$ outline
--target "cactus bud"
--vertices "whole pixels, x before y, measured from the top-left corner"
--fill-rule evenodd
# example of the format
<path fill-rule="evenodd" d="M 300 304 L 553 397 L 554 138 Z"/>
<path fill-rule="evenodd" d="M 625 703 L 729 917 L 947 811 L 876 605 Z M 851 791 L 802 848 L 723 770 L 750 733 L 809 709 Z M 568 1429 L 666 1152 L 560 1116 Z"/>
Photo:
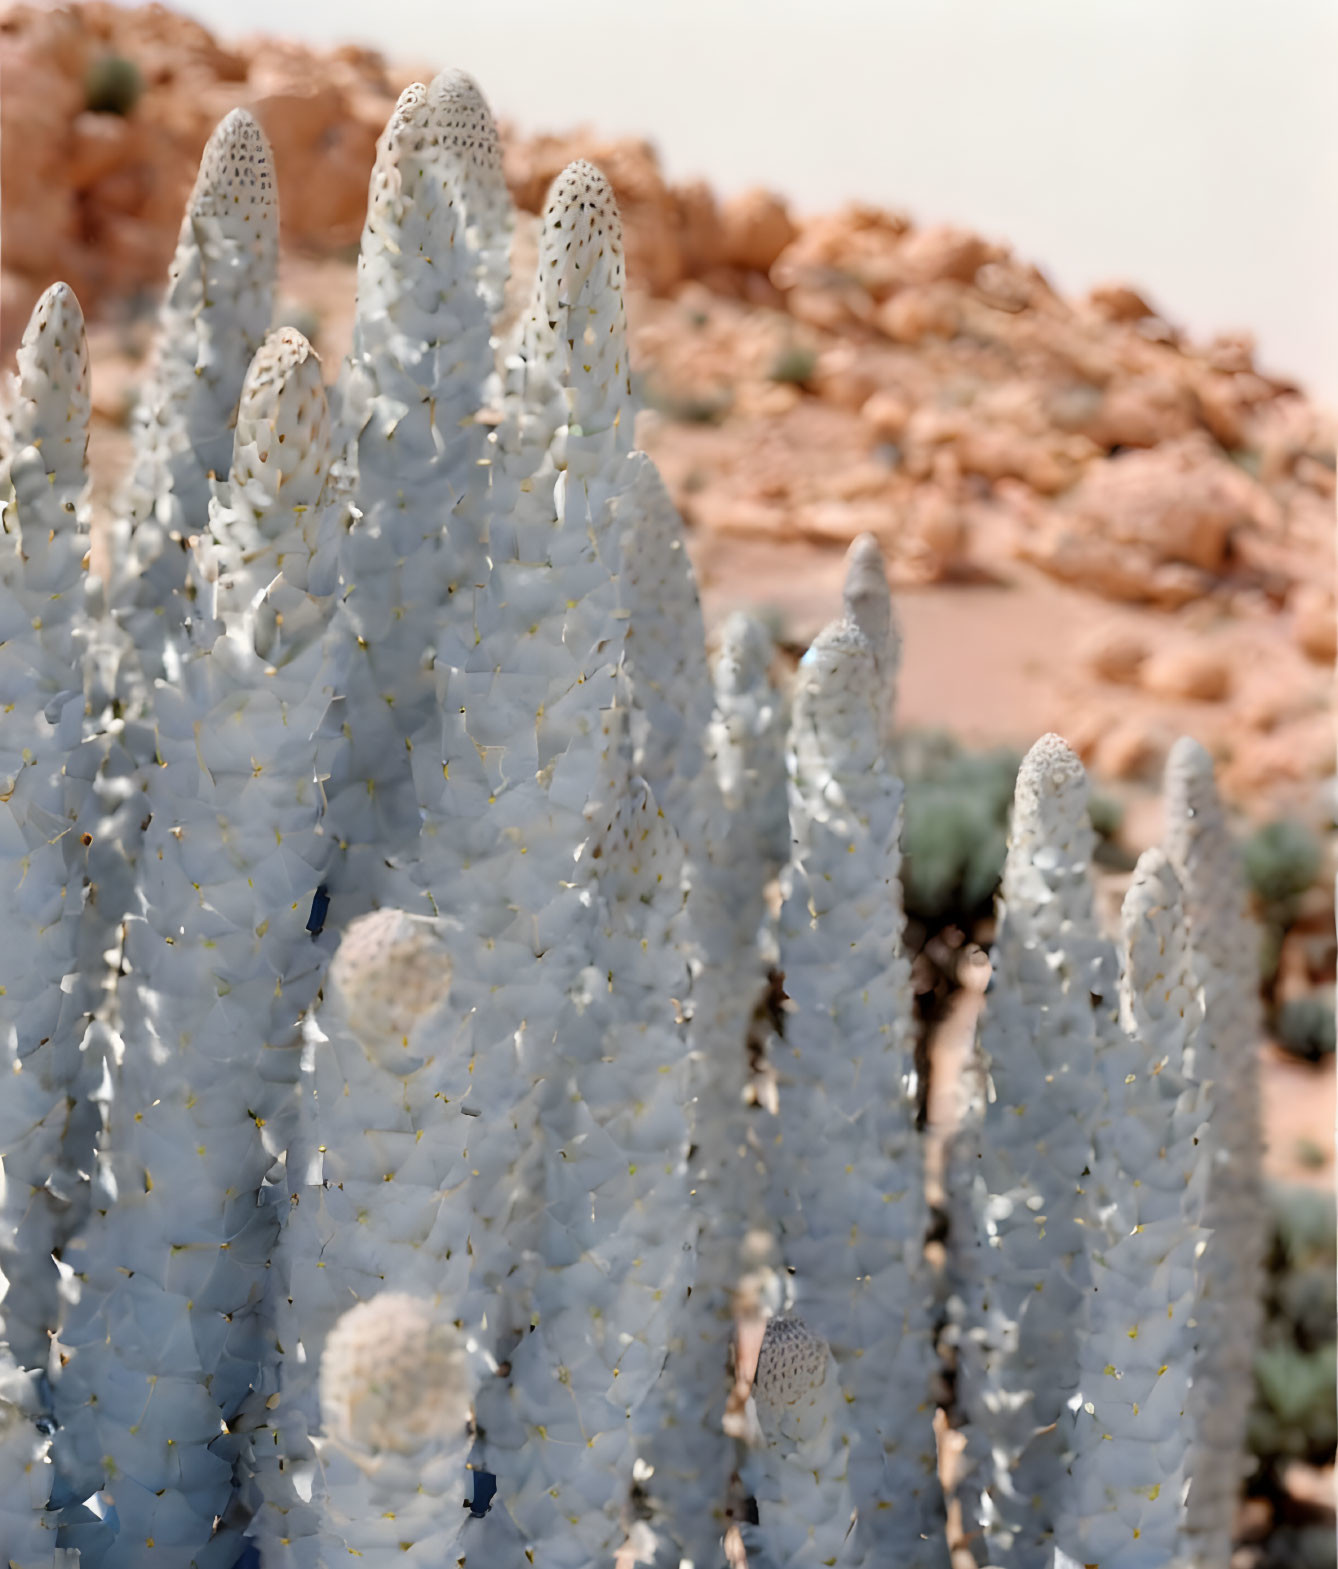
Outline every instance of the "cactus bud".
<path fill-rule="evenodd" d="M 348 927 L 330 967 L 331 982 L 344 1005 L 351 1030 L 365 1049 L 380 1058 L 399 1046 L 406 1046 L 415 1027 L 445 1002 L 450 992 L 452 969 L 449 955 L 428 922 L 396 909 L 384 909 L 356 919 Z"/>
<path fill-rule="evenodd" d="M 331 455 L 329 409 L 321 377 L 320 360 L 305 337 L 294 329 L 285 327 L 270 333 L 251 363 L 243 386 L 237 415 L 231 483 L 245 490 L 256 507 L 283 502 L 295 507 L 315 505 L 322 493 Z"/>
<path fill-rule="evenodd" d="M 460 1333 L 420 1297 L 386 1291 L 353 1307 L 338 1320 L 326 1344 L 321 1361 L 321 1415 L 328 1436 L 367 1453 L 409 1455 L 431 1444 L 448 1444 L 457 1439 L 469 1421 L 474 1388 L 469 1361 Z"/>
<path fill-rule="evenodd" d="M 32 312 L 18 351 L 18 394 L 10 421 L 15 450 L 40 442 L 43 466 L 50 483 L 76 500 L 87 484 L 86 461 L 90 415 L 90 371 L 83 314 L 75 294 L 66 283 L 58 282 L 44 291 Z"/>

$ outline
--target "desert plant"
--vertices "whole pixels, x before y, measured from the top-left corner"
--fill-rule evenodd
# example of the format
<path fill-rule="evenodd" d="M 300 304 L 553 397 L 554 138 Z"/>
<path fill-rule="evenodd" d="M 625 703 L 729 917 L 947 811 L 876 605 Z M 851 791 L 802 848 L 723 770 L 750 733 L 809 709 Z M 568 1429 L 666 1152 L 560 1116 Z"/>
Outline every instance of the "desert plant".
<path fill-rule="evenodd" d="M 1317 1062 L 1335 1052 L 1335 1028 L 1334 997 L 1330 994 L 1316 993 L 1290 999 L 1283 1003 L 1274 1016 L 1273 1033 L 1278 1043 L 1291 1054 L 1306 1061 Z"/>
<path fill-rule="evenodd" d="M 144 92 L 144 78 L 138 66 L 132 59 L 112 53 L 103 53 L 90 61 L 84 76 L 84 108 L 91 112 L 126 116 L 132 112 Z"/>
<path fill-rule="evenodd" d="M 0 1248 L 0 1525 L 11 1562 L 105 1568 L 468 1561 L 583 1569 L 622 1552 L 721 1569 L 739 1472 L 755 1487 L 757 1553 L 776 1562 L 947 1563 L 946 1511 L 937 1476 L 925 1198 L 901 864 L 902 791 L 886 741 L 897 644 L 881 554 L 868 536 L 851 547 L 842 611 L 803 658 L 790 705 L 772 686 L 769 635 L 746 618 L 728 624 L 712 671 L 681 524 L 651 460 L 634 449 L 620 217 L 605 177 L 577 162 L 549 192 L 529 306 L 506 342 L 496 333 L 511 219 L 491 115 L 472 80 L 454 71 L 406 89 L 379 144 L 360 259 L 355 344 L 332 395 L 308 341 L 270 323 L 278 220 L 267 144 L 239 110 L 209 140 L 174 259 L 106 587 L 84 579 L 88 360 L 77 302 L 61 284 L 43 296 L 23 343 L 3 477 L 0 866 L 4 868 Z M 1013 797 L 993 991 L 954 1162 L 953 1325 L 972 1468 L 958 1494 L 970 1531 L 1007 1567 L 1068 1557 L 1131 1569 L 1186 1556 L 1222 1569 L 1228 1543 L 1193 1514 L 1237 1480 L 1260 1236 L 1247 922 L 1206 761 L 1191 749 L 1172 772 L 1169 850 L 1140 864 L 1118 946 L 1095 926 L 1085 774 L 1061 740 L 1045 738 L 1012 781 L 996 763 L 989 828 Z M 768 1314 L 754 1390 L 760 1449 L 738 1454 L 736 1322 L 747 1304 Z M 774 1111 L 752 1084 L 757 1013 L 773 1019 Z"/>
<path fill-rule="evenodd" d="M 1249 1423 L 1249 1443 L 1259 1467 L 1250 1481 L 1251 1489 L 1279 1500 L 1284 1494 L 1282 1471 L 1291 1460 L 1322 1467 L 1332 1462 L 1338 1430 L 1334 1396 L 1334 1361 L 1338 1319 L 1335 1309 L 1335 1241 L 1334 1204 L 1330 1195 L 1301 1188 L 1276 1187 L 1269 1194 L 1269 1228 L 1264 1299 L 1265 1320 L 1255 1364 L 1255 1395 Z"/>

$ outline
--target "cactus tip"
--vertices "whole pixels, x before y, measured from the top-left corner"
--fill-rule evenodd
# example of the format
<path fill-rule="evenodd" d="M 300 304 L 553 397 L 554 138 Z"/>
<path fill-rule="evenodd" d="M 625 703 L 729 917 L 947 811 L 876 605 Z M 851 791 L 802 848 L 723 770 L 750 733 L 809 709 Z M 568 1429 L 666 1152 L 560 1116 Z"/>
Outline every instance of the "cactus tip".
<path fill-rule="evenodd" d="M 212 133 L 203 151 L 196 185 L 194 206 L 228 196 L 236 206 L 268 209 L 276 207 L 277 198 L 273 156 L 268 139 L 259 123 L 248 110 L 235 108 L 225 116 Z"/>
<path fill-rule="evenodd" d="M 312 505 L 320 498 L 329 462 L 331 439 L 330 417 L 319 358 L 308 340 L 294 328 L 284 327 L 270 332 L 250 363 L 243 386 L 236 421 L 232 477 L 234 485 L 257 481 L 272 494 L 296 505 Z"/>
<path fill-rule="evenodd" d="M 1087 825 L 1087 776 L 1081 761 L 1061 736 L 1050 732 L 1040 738 L 1024 757 L 1017 778 L 1013 809 L 1014 839 L 1019 842 L 1036 832 L 1047 838 L 1057 833 L 1064 842 Z"/>
<path fill-rule="evenodd" d="M 880 659 L 885 655 L 892 632 L 891 601 L 882 551 L 874 535 L 866 532 L 859 535 L 850 546 L 846 556 L 846 571 L 843 595 L 845 612 L 865 636 Z"/>

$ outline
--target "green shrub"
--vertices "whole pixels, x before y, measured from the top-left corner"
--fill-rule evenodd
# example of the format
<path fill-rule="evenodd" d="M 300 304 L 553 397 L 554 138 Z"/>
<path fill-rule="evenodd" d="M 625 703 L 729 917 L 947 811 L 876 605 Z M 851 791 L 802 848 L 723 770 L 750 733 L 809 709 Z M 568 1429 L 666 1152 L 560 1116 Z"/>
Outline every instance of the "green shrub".
<path fill-rule="evenodd" d="M 114 54 L 105 54 L 93 60 L 86 71 L 84 84 L 85 108 L 93 112 L 117 114 L 123 116 L 130 114 L 142 95 L 144 88 L 143 77 L 137 65 L 126 57 Z"/>
<path fill-rule="evenodd" d="M 1272 1191 L 1273 1225 L 1265 1289 L 1265 1322 L 1255 1366 L 1256 1396 L 1250 1424 L 1250 1445 L 1260 1464 L 1254 1487 L 1275 1494 L 1281 1491 L 1283 1469 L 1291 1460 L 1322 1467 L 1332 1461 L 1338 1439 L 1338 1408 L 1335 1403 L 1335 1341 L 1338 1337 L 1338 1303 L 1335 1292 L 1336 1245 L 1334 1196 L 1304 1188 L 1277 1188 Z"/>
<path fill-rule="evenodd" d="M 965 751 L 951 737 L 935 732 L 905 734 L 899 742 L 899 764 L 906 787 L 903 833 L 903 883 L 907 916 L 928 926 L 954 924 L 968 933 L 976 920 L 989 913 L 1003 867 L 1009 810 L 1020 757 L 1006 747 L 981 753 Z"/>
<path fill-rule="evenodd" d="M 1289 1000 L 1278 1009 L 1274 1021 L 1274 1034 L 1279 1044 L 1291 1054 L 1309 1062 L 1316 1062 L 1334 1053 L 1336 1041 L 1334 1002 L 1332 995 L 1316 993 Z"/>
<path fill-rule="evenodd" d="M 791 343 L 780 350 L 770 368 L 769 379 L 775 382 L 804 386 L 811 382 L 817 363 L 817 355 L 811 348 Z"/>
<path fill-rule="evenodd" d="M 1296 899 L 1316 882 L 1322 869 L 1323 853 L 1319 839 L 1307 825 L 1293 819 L 1280 819 L 1264 825 L 1246 840 L 1242 848 L 1243 865 L 1248 882 L 1257 900 L 1268 908 L 1284 905 Z"/>

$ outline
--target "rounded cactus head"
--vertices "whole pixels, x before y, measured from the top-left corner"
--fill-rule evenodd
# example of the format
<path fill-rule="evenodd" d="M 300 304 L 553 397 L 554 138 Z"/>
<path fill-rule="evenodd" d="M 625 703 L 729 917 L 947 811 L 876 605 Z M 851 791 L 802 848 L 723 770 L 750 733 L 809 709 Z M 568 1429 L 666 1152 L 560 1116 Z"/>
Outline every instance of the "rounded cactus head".
<path fill-rule="evenodd" d="M 423 159 L 432 138 L 427 86 L 416 81 L 403 90 L 377 143 L 377 154 L 370 182 L 368 214 L 373 223 L 387 208 L 394 215 L 402 202 L 412 197 Z"/>
<path fill-rule="evenodd" d="M 625 272 L 622 217 L 609 180 L 594 165 L 580 159 L 565 168 L 550 188 L 543 216 L 534 294 L 523 333 L 522 354 L 532 373 L 566 389 L 571 424 L 587 435 L 619 424 L 631 398 L 626 341 Z"/>
<path fill-rule="evenodd" d="M 360 1303 L 343 1314 L 329 1336 L 321 1360 L 319 1396 L 325 1435 L 364 1453 L 411 1455 L 427 1446 L 458 1441 L 467 1427 L 474 1390 L 471 1362 L 460 1334 L 429 1302 L 408 1294 L 386 1292 Z"/>
<path fill-rule="evenodd" d="M 187 209 L 187 222 L 214 221 L 223 235 L 258 253 L 278 248 L 278 200 L 273 155 L 263 129 L 247 110 L 239 108 L 230 111 L 214 130 L 206 144 Z"/>
<path fill-rule="evenodd" d="M 847 553 L 843 600 L 845 614 L 863 633 L 881 662 L 888 663 L 897 656 L 896 634 L 883 554 L 875 535 L 865 532 L 853 541 Z"/>
<path fill-rule="evenodd" d="M 258 508 L 271 505 L 312 506 L 321 498 L 331 458 L 331 424 L 320 361 L 308 339 L 291 327 L 271 331 L 251 362 L 243 386 L 236 421 L 231 480 Z"/>
<path fill-rule="evenodd" d="M 1125 956 L 1120 993 L 1125 1028 L 1141 1043 L 1149 1062 L 1168 1061 L 1177 1072 L 1183 1069 L 1186 1050 L 1193 1050 L 1193 1033 L 1201 1022 L 1202 1008 L 1198 984 L 1193 968 L 1181 884 L 1168 855 L 1158 846 L 1141 854 L 1122 906 L 1121 923 Z"/>
<path fill-rule="evenodd" d="M 1093 837 L 1087 811 L 1088 789 L 1087 775 L 1079 758 L 1060 735 L 1050 733 L 1040 738 L 1026 754 L 1018 772 L 1013 804 L 1010 857 L 1033 858 L 1045 845 L 1064 851 L 1066 859 L 1089 859 Z"/>
<path fill-rule="evenodd" d="M 364 1048 L 388 1066 L 398 1060 L 416 1026 L 442 1005 L 450 994 L 452 971 L 449 956 L 429 921 L 396 909 L 383 909 L 351 921 L 330 966 L 330 978 L 352 1031 Z"/>
<path fill-rule="evenodd" d="M 753 1383 L 753 1395 L 762 1432 L 769 1442 L 781 1437 L 800 1440 L 816 1436 L 829 1419 L 830 1376 L 834 1380 L 834 1369 L 828 1343 L 796 1316 L 771 1318 L 764 1333 Z"/>
<path fill-rule="evenodd" d="M 70 285 L 58 281 L 45 290 L 34 307 L 17 353 L 18 378 L 17 393 L 11 421 L 15 449 L 40 443 L 44 466 L 56 487 L 81 489 L 86 479 L 86 461 L 90 416 L 90 370 L 83 312 Z"/>

